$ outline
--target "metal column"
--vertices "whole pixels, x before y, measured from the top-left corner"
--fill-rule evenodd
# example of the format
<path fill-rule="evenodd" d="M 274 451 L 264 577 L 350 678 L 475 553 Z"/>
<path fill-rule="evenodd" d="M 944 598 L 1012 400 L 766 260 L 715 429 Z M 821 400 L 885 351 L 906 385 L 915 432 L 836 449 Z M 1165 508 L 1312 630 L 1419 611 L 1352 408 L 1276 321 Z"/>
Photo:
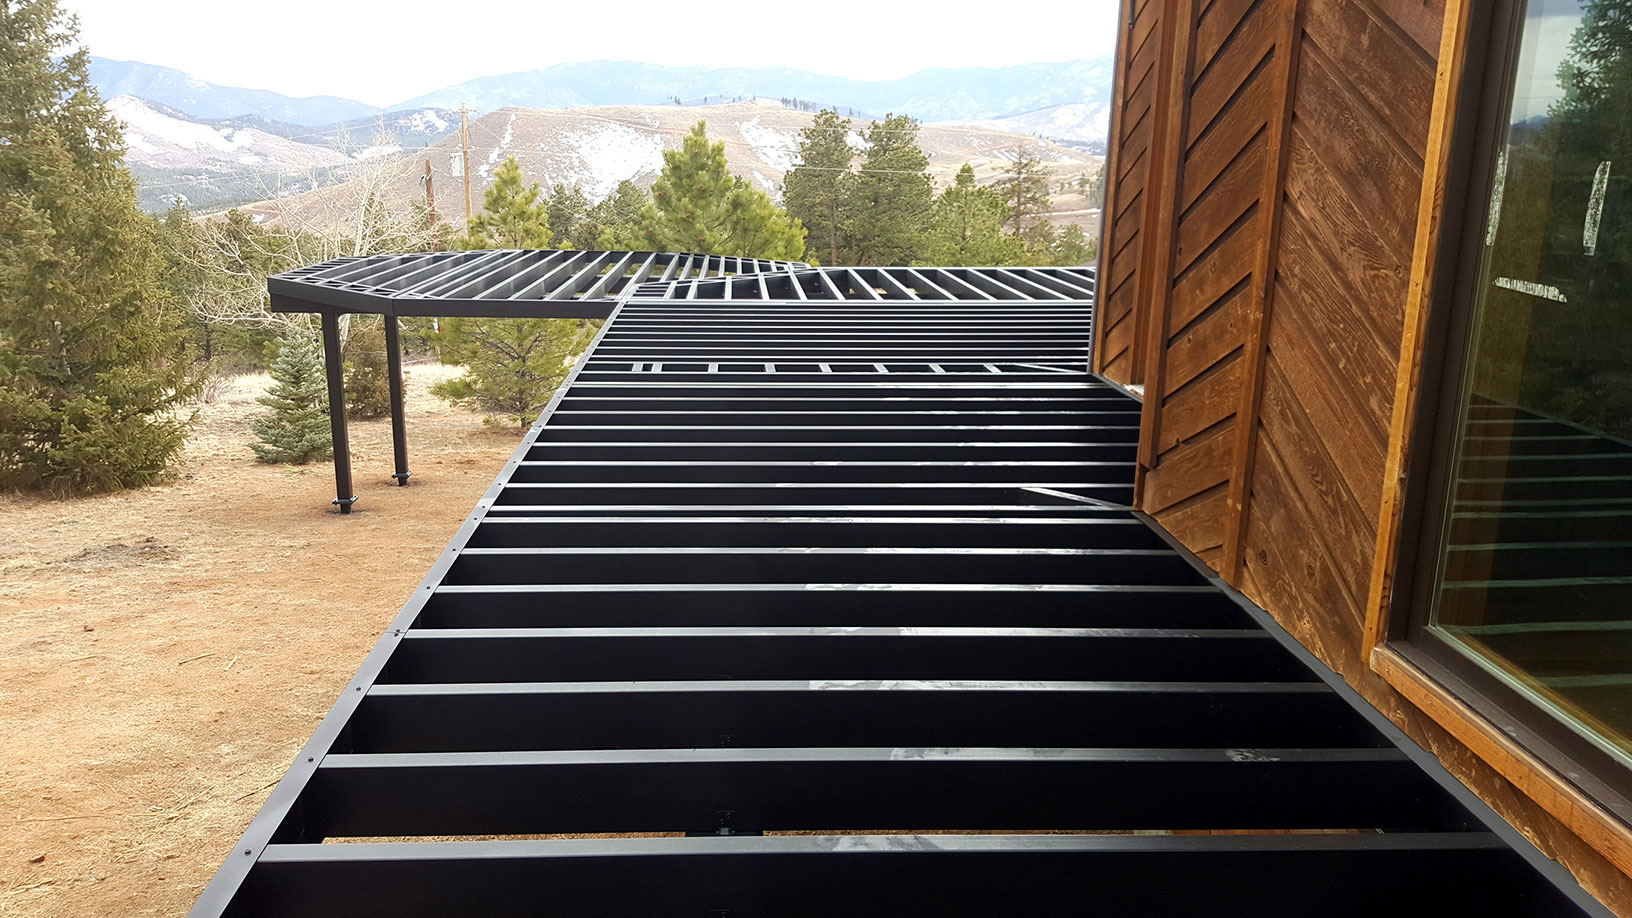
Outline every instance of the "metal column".
<path fill-rule="evenodd" d="M 398 486 L 406 486 L 411 473 L 408 468 L 403 390 L 403 378 L 399 337 L 398 318 L 393 315 L 385 315 L 383 319 L 387 357 L 395 467 L 392 477 L 397 480 Z"/>
<path fill-rule="evenodd" d="M 324 346 L 325 368 L 327 380 L 337 497 L 333 502 L 343 514 L 349 513 L 357 498 L 353 491 L 348 435 L 346 422 L 342 356 L 337 312 L 324 312 L 321 317 Z"/>

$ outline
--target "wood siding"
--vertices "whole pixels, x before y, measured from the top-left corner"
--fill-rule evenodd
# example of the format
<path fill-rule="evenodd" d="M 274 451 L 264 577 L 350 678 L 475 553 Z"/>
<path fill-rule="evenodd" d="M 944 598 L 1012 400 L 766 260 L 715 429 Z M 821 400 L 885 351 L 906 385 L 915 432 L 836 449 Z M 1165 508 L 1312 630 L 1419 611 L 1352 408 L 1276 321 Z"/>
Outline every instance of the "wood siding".
<path fill-rule="evenodd" d="M 1152 0 L 1130 20 L 1129 45 L 1163 29 L 1144 20 L 1159 6 L 1173 32 L 1159 60 L 1124 54 L 1133 91 L 1117 94 L 1116 138 L 1107 167 L 1116 177 L 1107 214 L 1104 308 L 1094 367 L 1114 381 L 1145 384 L 1137 505 L 1298 637 L 1549 853 L 1570 866 L 1588 888 L 1622 914 L 1632 915 L 1632 882 L 1577 833 L 1520 791 L 1371 670 L 1366 628 L 1393 423 L 1406 320 L 1446 12 L 1444 0 Z M 1139 93 L 1155 78 L 1155 104 Z"/>
<path fill-rule="evenodd" d="M 1108 177 L 1100 267 L 1102 297 L 1096 316 L 1094 370 L 1123 386 L 1142 382 L 1142 358 L 1135 359 L 1143 342 L 1140 324 L 1148 320 L 1148 311 L 1135 309 L 1136 302 L 1150 302 L 1140 286 L 1148 272 L 1142 270 L 1144 216 L 1156 189 L 1147 197 L 1154 153 L 1152 144 L 1159 96 L 1165 99 L 1170 93 L 1156 64 L 1173 30 L 1162 23 L 1164 0 L 1123 0 L 1121 7 L 1123 28 L 1119 37 L 1117 65 L 1114 78 L 1113 135 L 1106 167 Z"/>
<path fill-rule="evenodd" d="M 1242 454 L 1242 390 L 1252 386 L 1257 369 L 1247 357 L 1261 333 L 1277 214 L 1267 204 L 1277 183 L 1286 119 L 1284 100 L 1291 60 L 1288 5 L 1247 0 L 1186 1 L 1168 7 L 1190 25 L 1176 40 L 1171 80 L 1183 90 L 1171 108 L 1164 170 L 1171 188 L 1171 206 L 1148 229 L 1151 240 L 1164 243 L 1148 262 L 1157 294 L 1145 347 L 1148 370 L 1140 458 L 1143 472 L 1139 504 L 1217 569 L 1226 570 L 1231 558 L 1231 508 L 1241 504 L 1230 477 Z"/>

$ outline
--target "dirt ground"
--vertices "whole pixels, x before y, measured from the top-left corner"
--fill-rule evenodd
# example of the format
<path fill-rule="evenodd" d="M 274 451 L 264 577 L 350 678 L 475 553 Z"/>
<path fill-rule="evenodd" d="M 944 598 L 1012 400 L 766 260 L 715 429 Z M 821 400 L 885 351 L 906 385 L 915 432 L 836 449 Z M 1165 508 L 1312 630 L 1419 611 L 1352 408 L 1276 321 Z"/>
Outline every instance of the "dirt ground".
<path fill-rule="evenodd" d="M 189 908 L 286 767 L 519 440 L 519 433 L 485 429 L 477 415 L 449 407 L 425 390 L 446 368 L 409 367 L 407 394 L 411 487 L 393 485 L 389 421 L 353 422 L 352 437 L 358 504 L 350 517 L 332 512 L 332 466 L 283 467 L 258 464 L 246 446 L 266 376 L 233 379 L 218 399 L 199 408 L 199 424 L 171 482 L 138 491 L 66 502 L 0 495 L 0 796 L 0 916 L 177 915 Z"/>

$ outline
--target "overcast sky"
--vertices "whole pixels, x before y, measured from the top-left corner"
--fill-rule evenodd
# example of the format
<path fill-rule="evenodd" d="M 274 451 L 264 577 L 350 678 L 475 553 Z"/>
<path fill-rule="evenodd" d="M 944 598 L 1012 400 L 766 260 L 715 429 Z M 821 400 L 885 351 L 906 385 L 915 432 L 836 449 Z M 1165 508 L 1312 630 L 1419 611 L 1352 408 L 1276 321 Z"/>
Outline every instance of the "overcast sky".
<path fill-rule="evenodd" d="M 557 63 L 608 59 L 705 66 L 783 66 L 870 80 L 897 78 L 930 66 L 988 66 L 1094 57 L 1113 52 L 1117 0 L 1032 0 L 1017 8 L 994 5 L 936 5 L 870 0 L 827 0 L 808 13 L 795 4 L 730 0 L 705 4 L 634 2 L 424 2 L 371 0 L 168 0 L 156 4 L 123 0 L 62 0 L 61 7 L 80 16 L 82 41 L 94 55 L 175 67 L 213 83 L 271 90 L 295 96 L 331 94 L 383 106 L 478 76 L 542 68 Z"/>

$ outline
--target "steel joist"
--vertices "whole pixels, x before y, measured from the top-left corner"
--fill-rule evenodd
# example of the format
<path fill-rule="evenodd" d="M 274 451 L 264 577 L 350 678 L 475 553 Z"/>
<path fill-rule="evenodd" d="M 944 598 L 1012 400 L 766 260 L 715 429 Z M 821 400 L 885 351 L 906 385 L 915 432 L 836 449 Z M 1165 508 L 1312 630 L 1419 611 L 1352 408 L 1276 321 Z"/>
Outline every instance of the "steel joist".
<path fill-rule="evenodd" d="M 1083 371 L 1091 315 L 1087 298 L 1009 302 L 958 295 L 939 300 L 737 298 L 627 298 L 320 727 L 195 907 L 194 915 L 834 915 L 1103 913 L 1153 915 L 1608 914 L 1257 611 L 1235 600 L 1128 509 L 1139 406 Z"/>

